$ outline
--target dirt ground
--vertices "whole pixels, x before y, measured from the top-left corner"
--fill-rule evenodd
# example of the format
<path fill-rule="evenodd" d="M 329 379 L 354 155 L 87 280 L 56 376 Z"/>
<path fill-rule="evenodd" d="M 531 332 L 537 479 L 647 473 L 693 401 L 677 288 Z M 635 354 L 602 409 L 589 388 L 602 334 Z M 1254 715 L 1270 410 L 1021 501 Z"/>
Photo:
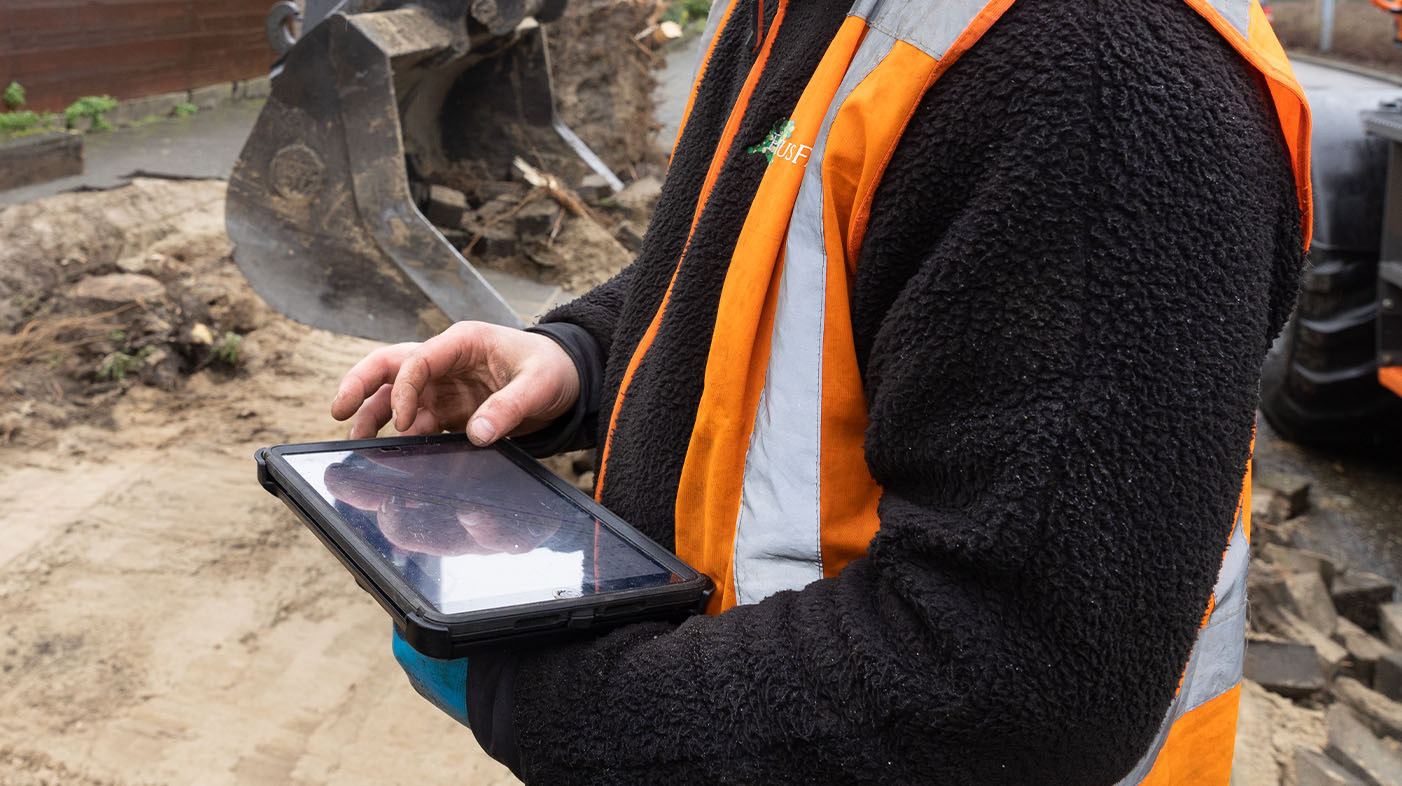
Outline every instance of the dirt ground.
<path fill-rule="evenodd" d="M 422 704 L 392 660 L 386 617 L 314 538 L 254 481 L 253 449 L 268 444 L 339 437 L 344 431 L 327 416 L 327 398 L 341 372 L 374 345 L 297 325 L 265 308 L 241 281 L 222 231 L 223 183 L 139 181 L 130 188 L 100 193 L 65 195 L 0 212 L 0 236 L 9 239 L 0 266 L 9 278 L 23 259 L 41 291 L 4 291 L 8 305 L 30 299 L 43 319 L 61 319 L 92 303 L 71 293 L 115 270 L 151 265 L 164 271 L 166 299 L 134 302 L 113 320 L 132 342 L 178 357 L 195 324 L 246 331 L 235 365 L 189 361 L 180 375 L 167 381 L 145 362 L 114 383 L 96 379 L 111 338 L 9 365 L 0 394 L 0 417 L 9 423 L 0 453 L 0 706 L 0 784 L 367 783 L 454 782 L 491 784 L 515 782 L 507 772 L 485 757 L 463 729 Z M 200 292 L 207 307 L 199 322 L 170 298 Z M 166 331 L 142 332 L 145 322 L 175 320 Z"/>

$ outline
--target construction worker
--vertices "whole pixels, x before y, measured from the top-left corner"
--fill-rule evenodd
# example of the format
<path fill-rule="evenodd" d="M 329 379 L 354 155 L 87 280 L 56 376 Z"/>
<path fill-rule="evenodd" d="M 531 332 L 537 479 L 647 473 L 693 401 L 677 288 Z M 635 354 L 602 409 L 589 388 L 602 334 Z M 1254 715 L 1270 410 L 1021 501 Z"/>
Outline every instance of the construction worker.
<path fill-rule="evenodd" d="M 420 691 L 469 724 L 485 749 L 531 783 L 1224 784 L 1229 782 L 1243 648 L 1249 470 L 1259 363 L 1291 310 L 1309 231 L 1308 108 L 1256 0 L 720 0 L 712 10 L 705 53 L 662 194 L 637 260 L 615 278 L 523 332 L 466 322 L 427 342 L 376 350 L 343 379 L 332 412 L 366 437 L 391 420 L 404 433 L 463 429 L 480 445 L 510 434 L 536 452 L 598 446 L 598 499 L 717 582 L 710 613 L 677 626 L 641 623 L 590 641 L 436 663 L 398 651 Z"/>

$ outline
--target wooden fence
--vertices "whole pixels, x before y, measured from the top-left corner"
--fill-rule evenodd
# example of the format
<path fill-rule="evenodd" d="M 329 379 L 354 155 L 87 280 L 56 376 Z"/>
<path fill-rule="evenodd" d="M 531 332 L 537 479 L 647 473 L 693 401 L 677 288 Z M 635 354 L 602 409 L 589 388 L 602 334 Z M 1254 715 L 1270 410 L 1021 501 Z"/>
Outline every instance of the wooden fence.
<path fill-rule="evenodd" d="M 57 111 L 81 96 L 107 94 L 122 99 L 179 91 L 266 74 L 274 56 L 265 39 L 264 20 L 273 0 L 0 0 L 0 89 L 16 80 L 27 90 L 27 109 Z"/>

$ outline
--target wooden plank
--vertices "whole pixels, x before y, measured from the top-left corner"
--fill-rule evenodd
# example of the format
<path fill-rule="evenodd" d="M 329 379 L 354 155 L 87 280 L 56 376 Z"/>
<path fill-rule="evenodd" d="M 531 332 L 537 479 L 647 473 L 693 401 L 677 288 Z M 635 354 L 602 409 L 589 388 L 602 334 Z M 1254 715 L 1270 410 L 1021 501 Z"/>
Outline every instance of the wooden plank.
<path fill-rule="evenodd" d="M 25 86 L 34 110 L 58 111 L 80 96 L 109 94 L 121 99 L 188 89 L 264 75 L 275 57 L 265 42 L 264 21 L 270 0 L 0 0 L 0 88 L 14 79 Z"/>

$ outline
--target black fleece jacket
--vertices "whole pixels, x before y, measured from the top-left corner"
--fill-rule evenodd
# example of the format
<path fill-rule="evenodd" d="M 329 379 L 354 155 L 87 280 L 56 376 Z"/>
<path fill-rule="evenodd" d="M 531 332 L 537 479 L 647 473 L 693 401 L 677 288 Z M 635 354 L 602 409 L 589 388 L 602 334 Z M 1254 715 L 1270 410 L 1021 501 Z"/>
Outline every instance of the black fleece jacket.
<path fill-rule="evenodd" d="M 870 415 L 865 467 L 882 486 L 881 526 L 867 553 L 836 577 L 676 627 L 637 624 L 593 641 L 473 660 L 469 691 L 478 738 L 528 782 L 549 784 L 724 783 L 1114 784 L 1143 754 L 1175 690 L 1215 579 L 1250 451 L 1260 361 L 1291 308 L 1302 263 L 1300 217 L 1287 155 L 1265 86 L 1219 35 L 1181 0 L 1021 0 L 926 94 L 875 197 L 855 276 L 851 307 Z M 673 509 L 726 264 L 766 161 L 743 152 L 789 111 L 851 0 L 795 0 L 777 30 L 773 53 L 677 279 L 672 303 L 617 420 L 604 503 L 662 544 L 674 543 Z M 544 330 L 594 360 L 598 391 L 553 439 L 560 445 L 601 440 L 580 424 L 606 424 L 626 365 L 661 300 L 683 244 L 711 150 L 754 57 L 749 23 L 725 32 L 703 81 L 638 260 L 606 285 L 549 315 Z M 756 0 L 738 0 L 737 19 L 755 19 Z"/>

